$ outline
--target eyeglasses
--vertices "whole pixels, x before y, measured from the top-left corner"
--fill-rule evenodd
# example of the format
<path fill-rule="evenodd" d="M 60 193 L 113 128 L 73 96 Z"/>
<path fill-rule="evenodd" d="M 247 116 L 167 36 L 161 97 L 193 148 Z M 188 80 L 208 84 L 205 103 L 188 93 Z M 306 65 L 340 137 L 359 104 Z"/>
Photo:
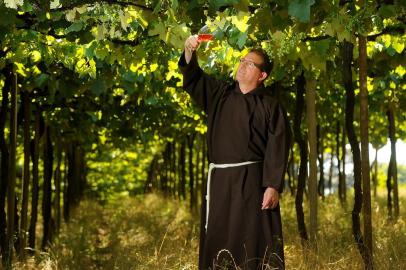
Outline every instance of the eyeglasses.
<path fill-rule="evenodd" d="M 262 72 L 262 65 L 256 63 L 252 61 L 245 58 L 241 58 L 240 60 L 240 64 L 246 64 L 250 69 L 254 69 L 255 67 L 261 70 Z"/>

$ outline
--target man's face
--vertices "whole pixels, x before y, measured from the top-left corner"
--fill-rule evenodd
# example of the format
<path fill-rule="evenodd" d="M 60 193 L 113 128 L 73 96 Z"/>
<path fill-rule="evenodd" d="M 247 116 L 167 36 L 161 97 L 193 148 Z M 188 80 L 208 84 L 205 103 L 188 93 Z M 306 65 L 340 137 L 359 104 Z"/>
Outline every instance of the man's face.
<path fill-rule="evenodd" d="M 260 85 L 266 77 L 266 73 L 261 70 L 261 67 L 263 63 L 263 58 L 255 53 L 251 52 L 240 59 L 240 64 L 237 70 L 236 76 L 236 80 L 241 84 L 255 85 L 256 86 Z"/>

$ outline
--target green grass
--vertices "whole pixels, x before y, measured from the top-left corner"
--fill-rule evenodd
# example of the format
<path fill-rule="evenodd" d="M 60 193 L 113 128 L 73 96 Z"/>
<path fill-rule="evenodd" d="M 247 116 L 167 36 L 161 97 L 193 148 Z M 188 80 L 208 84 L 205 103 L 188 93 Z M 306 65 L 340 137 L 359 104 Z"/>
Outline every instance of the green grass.
<path fill-rule="evenodd" d="M 138 198 L 120 197 L 115 201 L 103 206 L 93 201 L 84 201 L 74 213 L 71 222 L 63 227 L 59 237 L 47 252 L 38 254 L 24 263 L 16 263 L 14 269 L 197 269 L 198 248 L 199 218 L 190 214 L 186 204 L 154 194 Z M 287 194 L 282 199 L 282 207 L 285 247 L 286 269 L 363 269 L 362 262 L 351 233 L 351 218 L 352 202 L 346 207 L 341 207 L 335 195 L 326 198 L 324 202 L 319 201 L 319 221 L 317 250 L 303 250 L 297 231 L 296 213 L 294 209 L 294 199 Z M 375 269 L 406 269 L 406 191 L 402 187 L 400 204 L 401 218 L 395 223 L 388 221 L 385 205 L 385 192 L 379 192 L 380 196 L 372 201 L 373 219 L 374 259 Z M 306 220 L 308 225 L 308 206 L 306 201 L 304 205 Z"/>

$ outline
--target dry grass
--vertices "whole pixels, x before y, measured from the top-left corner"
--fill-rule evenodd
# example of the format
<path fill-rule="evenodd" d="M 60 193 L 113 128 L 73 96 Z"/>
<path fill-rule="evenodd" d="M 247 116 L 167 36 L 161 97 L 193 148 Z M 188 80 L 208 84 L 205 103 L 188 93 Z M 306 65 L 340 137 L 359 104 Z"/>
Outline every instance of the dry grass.
<path fill-rule="evenodd" d="M 288 269 L 363 269 L 362 259 L 355 244 L 352 234 L 351 214 L 352 210 L 352 203 L 345 207 L 341 206 L 338 200 L 335 196 L 327 197 L 324 202 L 319 201 L 317 250 L 303 250 L 300 244 L 300 238 L 297 233 L 296 213 L 294 210 L 294 199 L 289 196 L 283 199 L 283 203 L 284 207 L 282 208 L 284 232 L 286 265 Z M 378 197 L 372 200 L 374 259 L 375 269 L 406 269 L 406 222 L 406 195 L 400 200 L 401 218 L 395 223 L 388 220 L 385 205 L 385 193 L 380 193 Z M 309 224 L 309 219 L 308 212 L 305 210 L 306 223 Z M 305 209 L 307 205 L 305 202 Z"/>
<path fill-rule="evenodd" d="M 74 214 L 71 222 L 63 227 L 59 238 L 47 253 L 41 253 L 24 263 L 15 263 L 15 269 L 154 269 L 197 269 L 198 245 L 198 218 L 190 214 L 185 204 L 153 194 L 140 198 L 120 198 L 104 207 L 92 201 L 84 201 Z M 283 221 L 285 245 L 286 269 L 363 269 L 362 262 L 351 233 L 351 217 L 352 203 L 343 208 L 335 197 L 327 197 L 324 202 L 319 201 L 319 233 L 316 250 L 302 250 L 297 230 L 296 213 L 294 209 L 294 199 L 287 194 L 282 200 Z M 397 223 L 388 221 L 385 205 L 385 192 L 373 200 L 374 256 L 375 269 L 406 269 L 406 195 L 403 187 L 400 193 L 402 197 L 400 204 L 401 217 Z M 305 214 L 308 222 L 308 211 Z M 307 209 L 306 202 L 303 207 Z"/>
<path fill-rule="evenodd" d="M 141 198 L 122 198 L 104 207 L 92 201 L 84 201 L 73 215 L 71 222 L 63 227 L 60 236 L 47 253 L 38 254 L 35 262 L 32 258 L 26 263 L 15 264 L 15 269 L 141 269 L 198 269 L 195 265 L 198 247 L 198 242 L 196 238 L 198 234 L 198 225 L 189 213 L 187 208 L 176 201 L 165 199 L 154 194 Z"/>

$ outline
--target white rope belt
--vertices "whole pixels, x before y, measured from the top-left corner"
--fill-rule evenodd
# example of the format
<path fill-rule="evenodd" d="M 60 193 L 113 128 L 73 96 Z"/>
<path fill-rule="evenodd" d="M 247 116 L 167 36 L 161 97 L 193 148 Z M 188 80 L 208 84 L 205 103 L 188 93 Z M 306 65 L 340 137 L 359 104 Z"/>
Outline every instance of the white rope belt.
<path fill-rule="evenodd" d="M 241 166 L 249 165 L 250 164 L 262 162 L 263 161 L 248 161 L 239 163 L 219 164 L 211 163 L 210 162 L 209 166 L 207 182 L 206 201 L 206 218 L 205 229 L 207 233 L 208 222 L 209 212 L 210 192 L 210 186 L 212 170 L 215 168 L 225 168 Z"/>

